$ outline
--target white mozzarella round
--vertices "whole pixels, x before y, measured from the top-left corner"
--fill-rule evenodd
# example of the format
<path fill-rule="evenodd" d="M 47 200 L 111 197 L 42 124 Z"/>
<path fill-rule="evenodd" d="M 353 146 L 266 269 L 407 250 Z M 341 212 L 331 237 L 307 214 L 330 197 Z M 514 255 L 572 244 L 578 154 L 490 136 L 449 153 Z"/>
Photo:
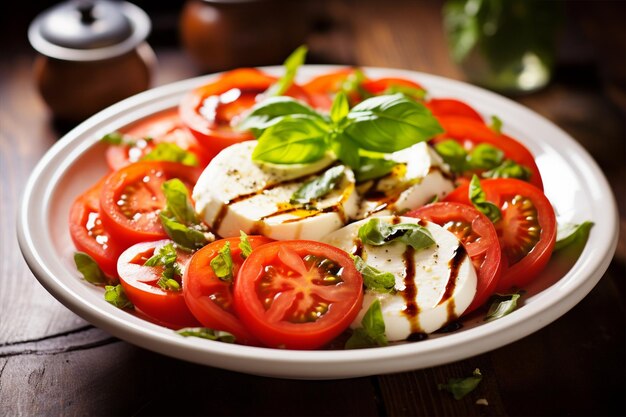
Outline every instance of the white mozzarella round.
<path fill-rule="evenodd" d="M 358 188 L 363 196 L 357 218 L 361 219 L 373 215 L 379 216 L 400 213 L 422 206 L 433 200 L 434 197 L 442 198 L 455 188 L 450 177 L 447 166 L 436 152 L 428 146 L 426 142 L 421 142 L 405 149 L 391 154 L 387 158 L 398 163 L 391 173 L 381 178 L 367 182 Z"/>
<path fill-rule="evenodd" d="M 354 217 L 358 208 L 358 196 L 355 190 L 354 173 L 346 167 L 341 184 L 332 191 L 315 202 L 314 207 L 303 208 L 289 204 L 292 194 L 305 182 L 321 174 L 335 161 L 330 155 L 311 164 L 279 165 L 254 162 L 251 156 L 257 141 L 249 141 L 230 146 L 219 153 L 210 163 L 200 177 L 193 192 L 196 210 L 219 236 L 226 237 L 239 236 L 240 230 L 250 234 L 261 234 L 277 240 L 296 239 L 318 240 L 325 235 L 342 227 L 350 218 Z"/>
<path fill-rule="evenodd" d="M 382 246 L 362 245 L 358 236 L 358 229 L 370 219 L 362 220 L 344 227 L 324 238 L 325 242 L 342 249 L 352 254 L 360 254 L 367 264 L 382 271 L 393 273 L 395 280 L 395 293 L 381 293 L 366 288 L 362 309 L 353 324 L 352 328 L 361 327 L 361 320 L 373 301 L 379 298 L 386 329 L 386 335 L 389 341 L 398 341 L 405 340 L 414 334 L 434 332 L 460 316 L 470 304 L 476 292 L 477 279 L 475 270 L 469 257 L 455 235 L 436 224 L 409 217 L 383 216 L 381 220 L 390 224 L 401 223 L 420 224 L 428 229 L 436 242 L 431 247 L 414 251 L 407 249 L 407 245 L 396 240 Z"/>

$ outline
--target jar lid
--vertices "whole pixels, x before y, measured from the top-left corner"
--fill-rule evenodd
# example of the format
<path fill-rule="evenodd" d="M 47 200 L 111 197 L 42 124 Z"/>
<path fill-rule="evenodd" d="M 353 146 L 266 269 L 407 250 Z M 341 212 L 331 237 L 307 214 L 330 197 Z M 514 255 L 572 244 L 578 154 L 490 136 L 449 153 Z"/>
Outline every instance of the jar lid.
<path fill-rule="evenodd" d="M 115 2 L 107 0 L 74 0 L 56 5 L 37 16 L 30 26 L 28 33 L 29 40 L 34 49 L 42 54 L 53 58 L 71 61 L 93 61 L 107 59 L 122 55 L 133 49 L 147 38 L 151 28 L 150 20 L 146 13 L 138 7 L 128 2 Z"/>

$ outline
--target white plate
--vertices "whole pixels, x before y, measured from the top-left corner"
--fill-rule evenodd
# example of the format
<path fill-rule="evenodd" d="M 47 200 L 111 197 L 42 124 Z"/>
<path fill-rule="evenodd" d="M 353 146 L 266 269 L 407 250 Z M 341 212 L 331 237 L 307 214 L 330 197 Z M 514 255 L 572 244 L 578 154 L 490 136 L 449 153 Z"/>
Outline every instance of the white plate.
<path fill-rule="evenodd" d="M 547 271 L 529 288 L 521 307 L 504 318 L 486 323 L 478 319 L 465 323 L 462 330 L 432 337 L 420 342 L 364 350 L 290 351 L 234 345 L 194 338 L 184 338 L 167 329 L 140 319 L 105 302 L 101 289 L 83 281 L 73 265 L 73 247 L 68 230 L 69 209 L 72 201 L 105 173 L 104 146 L 97 141 L 102 135 L 159 111 L 176 106 L 184 93 L 206 82 L 211 76 L 186 80 L 151 90 L 125 100 L 99 113 L 77 127 L 56 143 L 36 166 L 26 186 L 18 221 L 19 244 L 29 266 L 42 285 L 65 306 L 95 325 L 126 341 L 163 354 L 198 363 L 248 373 L 278 377 L 305 379 L 325 379 L 353 377 L 412 370 L 464 359 L 499 347 L 519 339 L 545 326 L 567 312 L 591 290 L 607 269 L 617 245 L 617 212 L 614 198 L 602 172 L 582 147 L 563 131 L 542 117 L 512 101 L 477 87 L 431 75 L 401 70 L 366 68 L 366 73 L 372 77 L 391 76 L 413 79 L 426 87 L 432 97 L 454 97 L 466 101 L 487 117 L 496 114 L 504 121 L 504 131 L 524 142 L 535 156 L 543 178 L 546 193 L 561 218 L 576 222 L 590 220 L 595 223 L 587 244 L 575 263 L 566 259 L 551 261 Z M 304 79 L 337 68 L 329 66 L 305 66 L 299 74 Z M 268 72 L 280 73 L 281 68 L 271 67 Z"/>

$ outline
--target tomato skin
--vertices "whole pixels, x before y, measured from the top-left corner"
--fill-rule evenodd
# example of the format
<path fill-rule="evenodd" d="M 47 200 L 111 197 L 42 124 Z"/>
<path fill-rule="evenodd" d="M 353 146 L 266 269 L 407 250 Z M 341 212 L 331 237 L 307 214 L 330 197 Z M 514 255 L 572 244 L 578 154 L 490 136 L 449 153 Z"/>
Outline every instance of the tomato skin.
<path fill-rule="evenodd" d="M 486 195 L 487 200 L 493 203 L 502 210 L 502 219 L 495 223 L 495 226 L 503 253 L 503 271 L 499 282 L 496 288 L 496 292 L 504 292 L 516 288 L 522 288 L 533 280 L 545 267 L 549 261 L 553 250 L 556 238 L 556 216 L 550 202 L 541 190 L 526 182 L 515 179 L 489 179 L 481 181 L 481 186 Z M 539 239 L 528 253 L 518 261 L 512 262 L 505 256 L 508 251 L 517 249 L 519 242 L 515 241 L 514 230 L 520 237 L 528 230 L 523 229 L 524 220 L 520 215 L 516 206 L 511 203 L 511 199 L 518 195 L 530 200 L 536 212 L 536 220 L 540 229 Z M 471 204 L 468 197 L 469 183 L 457 188 L 446 197 L 443 201 L 453 201 L 465 204 Z"/>
<path fill-rule="evenodd" d="M 161 225 L 158 213 L 165 205 L 165 200 L 161 190 L 161 183 L 172 178 L 178 178 L 190 188 L 195 184 L 201 173 L 201 169 L 172 162 L 160 161 L 142 161 L 127 166 L 110 174 L 106 179 L 103 185 L 100 197 L 101 216 L 103 224 L 108 232 L 125 248 L 139 242 L 163 239 L 167 236 Z M 123 195 L 127 195 L 127 189 L 139 188 L 139 197 L 136 201 L 130 196 L 132 201 L 137 207 L 131 207 L 132 213 L 139 216 L 138 220 L 125 213 L 118 203 Z M 146 182 L 144 178 L 151 178 Z"/>
<path fill-rule="evenodd" d="M 139 121 L 121 130 L 122 133 L 139 140 L 134 146 L 124 145 L 109 145 L 105 154 L 108 166 L 114 171 L 138 161 L 152 150 L 158 143 L 174 143 L 182 149 L 192 153 L 198 158 L 198 167 L 206 167 L 214 155 L 204 149 L 181 121 L 177 108 L 173 108 Z M 147 137 L 152 138 L 149 142 L 142 140 Z"/>
<path fill-rule="evenodd" d="M 447 117 L 464 117 L 483 123 L 485 123 L 481 115 L 477 111 L 467 104 L 459 100 L 453 99 L 441 99 L 433 98 L 424 103 L 426 106 L 436 118 Z"/>
<path fill-rule="evenodd" d="M 102 186 L 106 177 L 105 177 L 77 198 L 71 206 L 69 226 L 72 240 L 77 249 L 87 254 L 93 258 L 108 277 L 113 278 L 117 278 L 117 259 L 124 249 L 101 225 L 100 203 L 99 199 Z"/>
<path fill-rule="evenodd" d="M 120 255 L 117 265 L 120 282 L 129 300 L 143 313 L 157 322 L 170 328 L 197 327 L 201 325 L 190 312 L 184 300 L 183 291 L 166 291 L 156 284 L 164 267 L 152 267 L 143 265 L 147 259 L 151 257 L 157 249 L 173 241 L 167 240 L 144 242 L 131 246 Z M 191 255 L 183 251 L 177 251 L 177 263 L 184 269 Z"/>
<path fill-rule="evenodd" d="M 323 110 L 328 110 L 331 108 L 334 94 L 340 90 L 343 84 L 348 78 L 351 75 L 355 73 L 355 68 L 344 68 L 339 70 L 324 74 L 313 78 L 303 85 L 303 89 L 307 92 L 310 97 L 313 106 L 318 109 Z"/>
<path fill-rule="evenodd" d="M 235 307 L 241 320 L 254 335 L 266 345 L 272 347 L 292 349 L 315 349 L 323 346 L 339 335 L 354 321 L 362 306 L 363 292 L 362 276 L 357 270 L 348 254 L 337 248 L 320 242 L 296 240 L 271 243 L 261 246 L 248 257 L 242 266 L 235 282 L 234 291 Z M 344 282 L 334 285 L 319 285 L 312 276 L 320 271 L 315 266 L 308 271 L 305 267 L 303 259 L 307 254 L 330 260 L 342 268 L 341 278 Z M 318 297 L 329 305 L 327 311 L 313 321 L 293 322 L 286 319 L 287 315 L 299 313 L 300 301 L 312 303 L 316 302 Z M 259 291 L 260 286 L 265 285 L 267 279 L 271 280 L 270 289 L 277 291 L 274 295 L 262 295 Z M 263 303 L 262 297 L 272 297 L 271 306 L 266 309 Z M 269 278 L 267 268 L 271 267 L 281 271 Z M 308 280 L 306 284 L 299 285 L 304 280 Z M 280 285 L 279 290 L 273 285 Z"/>
<path fill-rule="evenodd" d="M 402 78 L 392 77 L 384 77 L 372 80 L 364 80 L 362 83 L 362 87 L 368 92 L 374 95 L 378 95 L 382 94 L 389 88 L 393 86 L 400 86 L 412 88 L 417 89 L 424 89 L 420 84 L 410 80 Z"/>
<path fill-rule="evenodd" d="M 202 248 L 192 256 L 183 276 L 183 292 L 187 306 L 193 314 L 205 327 L 217 330 L 227 331 L 235 336 L 237 343 L 252 345 L 259 345 L 260 343 L 240 321 L 233 307 L 233 283 L 220 280 L 215 274 L 210 265 L 211 260 L 217 256 L 218 252 L 226 243 L 230 242 L 231 255 L 233 260 L 233 275 L 236 276 L 244 260 L 241 256 L 240 238 L 229 238 L 216 241 Z M 253 250 L 262 245 L 273 242 L 272 239 L 262 236 L 247 236 Z M 223 305 L 216 302 L 217 297 Z"/>
<path fill-rule="evenodd" d="M 240 115 L 254 105 L 256 96 L 262 93 L 278 79 L 254 68 L 241 68 L 223 73 L 219 77 L 205 85 L 195 89 L 183 97 L 179 107 L 180 118 L 206 151 L 213 156 L 223 149 L 235 143 L 255 139 L 250 132 L 234 130 L 230 123 L 233 118 Z M 236 100 L 223 105 L 216 110 L 215 120 L 208 120 L 201 112 L 205 100 L 210 97 L 216 97 L 235 89 L 240 90 L 243 94 Z M 309 103 L 309 96 L 299 85 L 293 84 L 285 94 Z"/>
<path fill-rule="evenodd" d="M 445 116 L 438 119 L 445 132 L 445 133 L 432 140 L 432 143 L 437 143 L 444 140 L 451 139 L 455 140 L 464 146 L 470 145 L 470 148 L 480 143 L 484 143 L 495 146 L 503 151 L 506 158 L 510 159 L 517 163 L 526 167 L 530 170 L 531 174 L 529 182 L 541 190 L 543 190 L 543 185 L 540 173 L 533 156 L 527 148 L 519 142 L 512 138 L 504 134 L 499 134 L 495 132 L 483 123 L 465 117 L 451 116 Z"/>
<path fill-rule="evenodd" d="M 408 212 L 406 215 L 430 221 L 442 226 L 456 235 L 464 245 L 476 268 L 478 281 L 476 293 L 472 302 L 462 315 L 466 315 L 483 305 L 494 292 L 500 278 L 502 269 L 502 255 L 495 227 L 487 217 L 471 206 L 452 202 L 436 202 Z M 459 230 L 453 222 L 457 222 L 468 228 L 470 234 L 465 234 L 466 230 Z"/>

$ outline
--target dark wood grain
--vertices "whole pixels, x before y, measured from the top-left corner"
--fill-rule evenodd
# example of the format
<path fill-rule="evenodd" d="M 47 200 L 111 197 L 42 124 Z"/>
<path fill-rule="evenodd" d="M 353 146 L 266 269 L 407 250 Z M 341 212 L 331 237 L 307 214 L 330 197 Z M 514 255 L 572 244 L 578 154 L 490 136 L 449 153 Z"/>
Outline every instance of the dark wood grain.
<path fill-rule="evenodd" d="M 62 306 L 38 284 L 20 255 L 14 232 L 20 197 L 28 175 L 41 156 L 71 126 L 55 123 L 33 87 L 32 63 L 35 56 L 24 38 L 26 24 L 48 3 L 39 0 L 10 20 L 2 12 L 0 74 L 0 291 L 0 415 L 398 415 L 624 415 L 626 386 L 624 298 L 626 251 L 626 111 L 625 101 L 626 17 L 624 2 L 568 2 L 568 22 L 553 83 L 540 92 L 514 99 L 551 120 L 583 145 L 603 169 L 616 195 L 621 221 L 620 245 L 608 271 L 589 295 L 564 316 L 524 339 L 488 353 L 454 363 L 412 372 L 336 381 L 291 381 L 247 375 L 197 365 L 166 357 L 125 343 L 94 327 Z M 315 29 L 309 37 L 310 62 L 406 68 L 463 80 L 463 75 L 448 56 L 441 25 L 441 1 L 320 1 L 315 11 Z M 201 74 L 177 44 L 177 8 L 136 2 L 150 11 L 156 28 L 151 39 L 158 61 L 155 86 Z M 458 401 L 436 387 L 450 378 L 469 375 L 477 367 L 485 376 L 475 392 Z"/>

